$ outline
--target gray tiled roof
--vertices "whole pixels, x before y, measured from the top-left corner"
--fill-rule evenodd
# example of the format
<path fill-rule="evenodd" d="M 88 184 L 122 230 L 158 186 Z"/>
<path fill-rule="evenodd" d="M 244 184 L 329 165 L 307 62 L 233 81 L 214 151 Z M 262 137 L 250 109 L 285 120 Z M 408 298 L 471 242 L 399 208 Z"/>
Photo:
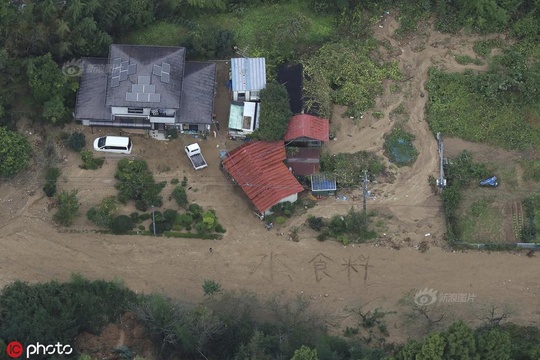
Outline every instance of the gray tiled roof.
<path fill-rule="evenodd" d="M 178 109 L 180 105 L 184 73 L 184 67 L 185 49 L 180 47 L 170 47 L 114 44 L 110 47 L 108 63 L 112 69 L 107 79 L 106 94 L 106 106 L 135 107 L 154 107 Z M 138 95 L 140 101 L 132 101 L 134 95 L 126 95 L 135 93 L 133 88 L 135 84 L 146 85 L 154 85 Z M 117 75 L 114 70 L 115 65 L 120 69 Z M 160 94 L 151 96 L 148 94 Z M 148 101 L 154 99 L 153 103 Z M 119 78 L 119 83 L 115 78 Z M 170 71 L 166 72 L 169 67 Z"/>
<path fill-rule="evenodd" d="M 216 76 L 216 64 L 208 62 L 185 62 L 184 85 L 184 90 L 182 94 L 182 103 L 180 110 L 177 114 L 177 122 L 183 123 L 206 124 L 211 124 L 214 105 L 214 96 Z"/>
<path fill-rule="evenodd" d="M 107 81 L 107 59 L 103 58 L 82 58 L 83 71 L 77 95 L 77 101 L 75 111 L 75 119 L 100 120 L 106 120 L 111 121 L 111 110 L 105 106 L 106 100 L 106 95 L 105 88 Z"/>

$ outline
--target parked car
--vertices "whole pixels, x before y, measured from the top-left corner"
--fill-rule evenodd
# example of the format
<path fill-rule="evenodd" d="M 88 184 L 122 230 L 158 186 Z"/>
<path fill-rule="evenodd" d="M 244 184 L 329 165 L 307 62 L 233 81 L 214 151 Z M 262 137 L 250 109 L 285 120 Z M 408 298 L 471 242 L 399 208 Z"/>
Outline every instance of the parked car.
<path fill-rule="evenodd" d="M 129 137 L 107 136 L 103 136 L 105 137 L 100 137 L 94 140 L 94 150 L 97 151 L 116 153 L 125 154 L 130 154 L 132 150 L 132 142 Z"/>

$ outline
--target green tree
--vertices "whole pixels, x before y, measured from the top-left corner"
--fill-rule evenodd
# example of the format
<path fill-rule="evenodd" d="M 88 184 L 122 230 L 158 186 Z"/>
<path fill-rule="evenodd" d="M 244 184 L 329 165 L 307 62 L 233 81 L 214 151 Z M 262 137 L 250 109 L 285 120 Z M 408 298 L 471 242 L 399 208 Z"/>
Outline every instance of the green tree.
<path fill-rule="evenodd" d="M 259 129 L 253 133 L 253 137 L 255 137 L 265 141 L 277 141 L 282 140 L 288 128 L 288 124 L 292 114 L 290 107 L 288 94 L 285 86 L 275 82 L 269 82 L 266 87 L 260 92 L 261 106 L 260 122 Z"/>
<path fill-rule="evenodd" d="M 306 346 L 302 345 L 302 347 L 296 350 L 291 360 L 318 360 L 317 351 L 316 349 L 312 349 Z"/>
<path fill-rule="evenodd" d="M 147 164 L 144 160 L 137 160 L 121 159 L 118 164 L 115 176 L 118 181 L 116 187 L 119 191 L 118 199 L 121 203 L 125 203 L 129 200 L 135 200 L 137 209 L 144 212 L 149 206 L 161 206 L 162 202 L 162 198 L 159 194 L 162 188 L 161 184 L 156 184 Z"/>
<path fill-rule="evenodd" d="M 78 214 L 79 207 L 79 203 L 77 197 L 77 191 L 73 191 L 69 192 L 64 191 L 58 195 L 57 202 L 57 211 L 53 218 L 59 224 L 67 227 L 71 225 Z"/>
<path fill-rule="evenodd" d="M 121 215 L 114 218 L 111 224 L 111 228 L 113 233 L 116 234 L 124 234 L 133 229 L 133 223 L 130 217 L 126 215 Z"/>
<path fill-rule="evenodd" d="M 58 96 L 62 96 L 66 93 L 67 85 L 67 78 L 63 75 L 61 70 L 58 65 L 54 62 L 50 53 L 33 59 L 28 62 L 27 71 L 31 93 L 34 99 L 41 105 L 53 99 Z"/>
<path fill-rule="evenodd" d="M 22 170 L 28 165 L 30 152 L 31 148 L 27 139 L 23 136 L 4 127 L 0 127 L 0 176 L 11 176 L 16 174 Z"/>
<path fill-rule="evenodd" d="M 477 337 L 477 355 L 483 360 L 511 360 L 511 350 L 512 346 L 510 338 L 507 332 L 497 328 L 494 328 L 489 330 L 480 332 Z"/>
<path fill-rule="evenodd" d="M 452 324 L 444 334 L 446 341 L 446 345 L 443 359 L 450 359 L 473 360 L 476 352 L 476 343 L 473 331 L 463 321 L 459 321 Z"/>

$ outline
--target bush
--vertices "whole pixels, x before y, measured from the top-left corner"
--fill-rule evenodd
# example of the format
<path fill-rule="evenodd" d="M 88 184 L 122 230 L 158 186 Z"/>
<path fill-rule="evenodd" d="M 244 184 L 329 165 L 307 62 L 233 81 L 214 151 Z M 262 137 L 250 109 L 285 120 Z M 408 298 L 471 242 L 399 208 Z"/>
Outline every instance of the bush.
<path fill-rule="evenodd" d="M 72 344 L 76 335 L 86 331 L 97 334 L 109 322 L 116 322 L 124 311 L 137 302 L 137 295 L 118 282 L 108 282 L 103 280 L 91 281 L 74 274 L 69 282 L 61 283 L 54 281 L 44 283 L 30 284 L 18 281 L 11 283 L 4 288 L 0 296 L 0 306 L 3 311 L 0 327 L 0 339 L 15 339 L 25 344 L 38 342 L 48 344 L 60 343 Z"/>
<path fill-rule="evenodd" d="M 197 204 L 193 203 L 194 204 L 190 204 L 188 210 L 193 214 L 202 214 L 203 210 L 201 206 Z"/>
<path fill-rule="evenodd" d="M 154 211 L 153 217 L 154 221 L 159 222 L 163 221 L 164 219 L 163 214 L 159 211 Z"/>
<path fill-rule="evenodd" d="M 179 216 L 177 220 L 179 224 L 185 227 L 186 227 L 192 224 L 193 220 L 193 219 L 192 215 L 188 213 L 184 213 Z"/>
<path fill-rule="evenodd" d="M 316 238 L 317 240 L 322 242 L 328 239 L 326 238 L 328 237 L 326 233 L 321 233 L 319 234 L 318 234 Z"/>
<path fill-rule="evenodd" d="M 114 234 L 124 234 L 132 230 L 133 228 L 133 223 L 130 217 L 126 215 L 121 215 L 114 218 L 111 225 L 111 229 Z"/>
<path fill-rule="evenodd" d="M 180 182 L 178 178 L 173 178 L 170 183 L 174 185 L 178 184 Z"/>
<path fill-rule="evenodd" d="M 139 218 L 140 221 L 144 221 L 149 219 L 151 218 L 151 214 L 147 213 L 144 213 L 140 215 Z"/>
<path fill-rule="evenodd" d="M 158 207 L 162 205 L 162 198 L 159 194 L 163 188 L 160 185 L 155 183 L 152 173 L 150 171 L 146 162 L 142 160 L 135 160 L 123 159 L 119 161 L 117 170 L 115 176 L 118 181 L 116 187 L 119 191 L 118 198 L 120 202 L 125 203 L 129 200 L 134 200 L 137 210 L 145 212 L 148 207 L 153 206 Z"/>
<path fill-rule="evenodd" d="M 276 224 L 281 225 L 285 223 L 286 222 L 286 218 L 285 217 L 277 216 L 275 220 Z"/>
<path fill-rule="evenodd" d="M 43 190 L 47 197 L 53 197 L 56 193 L 57 190 L 56 181 L 47 181 L 44 186 L 43 189 Z"/>
<path fill-rule="evenodd" d="M 169 222 L 174 223 L 176 220 L 178 216 L 178 212 L 176 210 L 168 209 L 164 211 L 163 216 L 164 220 Z"/>
<path fill-rule="evenodd" d="M 68 143 L 68 147 L 72 150 L 76 152 L 80 152 L 86 145 L 86 141 L 85 136 L 83 133 L 79 132 L 73 132 L 69 138 Z"/>
<path fill-rule="evenodd" d="M 61 173 L 60 169 L 55 167 L 49 167 L 51 168 L 47 168 L 45 178 L 48 181 L 52 181 L 56 182 L 59 177 Z"/>
<path fill-rule="evenodd" d="M 209 296 L 213 295 L 222 291 L 221 286 L 219 283 L 213 280 L 204 280 L 204 282 L 202 286 L 203 290 L 205 296 Z"/>
<path fill-rule="evenodd" d="M 216 226 L 215 231 L 219 233 L 225 233 L 226 231 L 224 227 L 220 224 L 218 223 Z"/>
<path fill-rule="evenodd" d="M 72 225 L 73 221 L 78 214 L 79 207 L 79 203 L 77 197 L 76 198 L 77 191 L 68 192 L 64 191 L 58 196 L 57 201 L 57 213 L 53 216 L 53 220 L 62 225 L 66 227 Z"/>
<path fill-rule="evenodd" d="M 118 208 L 118 202 L 115 196 L 111 196 L 103 199 L 97 207 L 93 207 L 88 210 L 87 215 L 88 220 L 98 226 L 108 228 L 112 226 L 113 219 L 117 212 Z"/>
<path fill-rule="evenodd" d="M 187 186 L 188 180 L 186 176 L 184 176 L 182 181 L 181 186 L 185 188 Z"/>
<path fill-rule="evenodd" d="M 324 219 L 321 217 L 310 216 L 307 220 L 308 222 L 308 226 L 314 230 L 317 231 L 321 231 L 325 225 Z"/>
<path fill-rule="evenodd" d="M 184 186 L 177 186 L 173 189 L 172 196 L 178 205 L 179 207 L 184 208 L 188 205 L 188 199 L 185 188 Z"/>
<path fill-rule="evenodd" d="M 130 217 L 133 223 L 135 224 L 140 222 L 139 215 L 139 213 L 138 212 L 134 212 L 130 214 Z"/>
<path fill-rule="evenodd" d="M 85 151 L 81 151 L 81 158 L 84 164 L 80 165 L 80 168 L 90 170 L 94 170 L 102 167 L 104 160 L 103 158 L 94 158 L 93 153 L 87 150 L 83 150 Z"/>
<path fill-rule="evenodd" d="M 0 127 L 0 176 L 11 176 L 16 174 L 22 170 L 28 165 L 31 148 L 27 138 L 17 133 L 7 129 L 6 127 Z"/>
<path fill-rule="evenodd" d="M 139 225 L 138 228 L 139 230 L 144 231 L 145 229 L 144 225 Z"/>

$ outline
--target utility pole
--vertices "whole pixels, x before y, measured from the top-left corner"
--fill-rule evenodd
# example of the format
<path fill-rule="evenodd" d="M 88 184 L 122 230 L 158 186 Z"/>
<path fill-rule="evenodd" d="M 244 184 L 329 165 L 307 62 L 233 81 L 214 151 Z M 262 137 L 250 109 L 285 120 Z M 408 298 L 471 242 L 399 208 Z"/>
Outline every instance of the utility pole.
<path fill-rule="evenodd" d="M 363 187 L 363 211 L 366 212 L 367 210 L 367 199 L 368 193 L 367 186 L 368 178 L 367 174 L 367 170 L 364 170 L 363 184 L 362 189 Z"/>
<path fill-rule="evenodd" d="M 156 232 L 155 217 L 154 207 L 152 204 L 152 214 L 153 230 L 153 235 L 156 236 Z"/>

